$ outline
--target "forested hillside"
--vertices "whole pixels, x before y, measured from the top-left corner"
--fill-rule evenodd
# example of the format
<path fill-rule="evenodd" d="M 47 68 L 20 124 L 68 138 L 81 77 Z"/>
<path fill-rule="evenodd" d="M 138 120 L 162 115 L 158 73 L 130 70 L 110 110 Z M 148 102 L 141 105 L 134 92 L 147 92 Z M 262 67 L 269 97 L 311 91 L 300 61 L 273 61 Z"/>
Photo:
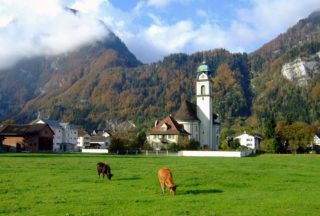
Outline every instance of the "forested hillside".
<path fill-rule="evenodd" d="M 140 124 L 153 122 L 156 118 L 161 118 L 176 111 L 184 100 L 194 100 L 196 68 L 205 58 L 212 69 L 212 78 L 219 74 L 225 77 L 224 72 L 227 72 L 227 79 L 222 79 L 218 77 L 214 80 L 215 107 L 216 111 L 225 110 L 225 115 L 235 117 L 241 115 L 248 116 L 250 112 L 251 99 L 249 71 L 247 67 L 247 55 L 236 54 L 232 54 L 225 50 L 214 50 L 201 53 L 196 53 L 189 56 L 185 54 L 174 54 L 167 57 L 162 61 L 148 65 L 145 65 L 133 68 L 125 67 L 115 67 L 92 71 L 85 76 L 85 78 L 79 80 L 61 94 L 40 97 L 35 100 L 28 103 L 26 111 L 35 113 L 39 110 L 51 118 L 60 119 L 89 127 L 93 127 L 97 126 L 103 128 L 107 122 L 114 121 L 120 122 L 128 119 Z M 20 116 L 24 116 L 23 112 Z M 241 101 L 241 104 L 236 101 Z"/>

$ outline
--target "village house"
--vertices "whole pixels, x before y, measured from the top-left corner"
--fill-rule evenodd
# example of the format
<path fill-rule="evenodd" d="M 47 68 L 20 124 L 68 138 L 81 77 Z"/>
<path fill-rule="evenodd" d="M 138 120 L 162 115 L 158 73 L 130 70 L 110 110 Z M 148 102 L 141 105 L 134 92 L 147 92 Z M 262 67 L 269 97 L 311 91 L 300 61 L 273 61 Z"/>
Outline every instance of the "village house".
<path fill-rule="evenodd" d="M 320 133 L 316 133 L 313 138 L 310 144 L 311 145 L 307 145 L 311 148 L 311 150 L 316 152 L 319 153 L 320 151 Z"/>
<path fill-rule="evenodd" d="M 218 150 L 220 138 L 220 123 L 218 119 L 218 115 L 213 112 L 212 107 L 213 103 L 212 88 L 212 83 L 209 68 L 205 61 L 197 68 L 196 83 L 196 104 L 191 103 L 189 100 L 182 103 L 177 113 L 172 116 L 168 117 L 172 122 L 177 122 L 176 126 L 178 130 L 174 139 L 177 139 L 181 136 L 186 136 L 189 138 L 199 142 L 202 149 Z M 172 139 L 163 139 L 166 137 L 172 136 L 171 131 L 166 129 L 162 119 L 162 125 L 158 126 L 158 124 L 148 132 L 147 137 L 149 144 L 159 143 L 161 140 L 168 141 Z M 173 141 L 177 143 L 177 140 Z"/>
<path fill-rule="evenodd" d="M 182 138 L 188 138 L 189 134 L 185 129 L 184 131 L 183 125 L 179 124 L 172 116 L 169 116 L 164 119 L 160 121 L 155 121 L 155 126 L 151 129 L 149 131 L 147 135 L 147 141 L 154 149 L 159 150 L 163 148 L 166 149 L 168 148 L 168 144 L 174 143 L 178 143 L 178 141 Z"/>
<path fill-rule="evenodd" d="M 93 149 L 107 149 L 109 146 L 111 142 L 111 134 L 103 130 L 101 131 L 93 131 L 92 136 L 91 134 L 89 146 L 84 147 L 86 148 Z"/>
<path fill-rule="evenodd" d="M 319 146 L 320 146 L 320 134 L 315 134 L 313 142 L 314 145 Z"/>
<path fill-rule="evenodd" d="M 13 152 L 20 152 L 25 151 L 30 152 L 53 151 L 53 139 L 54 133 L 52 129 L 46 124 L 34 124 L 32 125 L 6 125 L 0 129 L 0 139 L 2 143 L 4 151 Z"/>
<path fill-rule="evenodd" d="M 260 148 L 260 145 L 262 138 L 258 136 L 254 136 L 246 133 L 245 131 L 244 133 L 234 138 L 238 140 L 241 146 L 245 146 L 251 149 L 252 149 L 256 150 Z"/>
<path fill-rule="evenodd" d="M 69 123 L 66 123 L 53 120 L 46 120 L 38 119 L 34 121 L 30 124 L 48 124 L 50 128 L 54 131 L 53 148 L 54 153 L 55 152 L 68 152 L 77 151 L 77 149 L 78 129 L 73 125 Z"/>
<path fill-rule="evenodd" d="M 90 146 L 91 137 L 87 131 L 86 131 L 82 128 L 78 128 L 78 132 L 77 145 L 78 150 L 82 150 L 80 149 L 86 148 Z"/>

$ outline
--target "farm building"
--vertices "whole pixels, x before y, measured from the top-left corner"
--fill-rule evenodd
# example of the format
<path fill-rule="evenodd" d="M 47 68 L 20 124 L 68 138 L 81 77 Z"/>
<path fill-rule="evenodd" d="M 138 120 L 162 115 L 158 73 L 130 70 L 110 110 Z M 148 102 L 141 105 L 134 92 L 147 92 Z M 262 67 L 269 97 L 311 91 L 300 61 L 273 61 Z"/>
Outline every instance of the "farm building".
<path fill-rule="evenodd" d="M 47 124 L 35 124 L 33 125 L 6 125 L 0 129 L 0 138 L 2 141 L 3 149 L 6 151 L 18 152 L 25 151 L 33 152 L 48 151 L 53 151 L 53 137 L 54 133 L 51 129 Z"/>

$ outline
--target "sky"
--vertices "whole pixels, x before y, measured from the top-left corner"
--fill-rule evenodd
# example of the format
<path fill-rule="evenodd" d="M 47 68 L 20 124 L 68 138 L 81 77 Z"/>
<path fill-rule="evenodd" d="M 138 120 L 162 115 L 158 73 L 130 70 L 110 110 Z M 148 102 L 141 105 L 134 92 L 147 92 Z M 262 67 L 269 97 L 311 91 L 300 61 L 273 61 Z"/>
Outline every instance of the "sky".
<path fill-rule="evenodd" d="M 155 62 L 172 53 L 190 53 L 218 48 L 224 48 L 232 52 L 252 52 L 288 29 L 301 19 L 306 17 L 314 11 L 320 9 L 320 0 L 314 0 L 182 0 L 36 0 L 0 0 L 0 69 L 7 68 L 13 65 L 22 58 L 28 58 L 40 55 L 55 55 L 71 51 L 85 44 L 105 39 L 110 32 L 98 21 L 103 21 L 127 46 L 132 53 L 140 60 L 145 63 Z M 72 8 L 80 11 L 75 15 L 64 8 Z"/>

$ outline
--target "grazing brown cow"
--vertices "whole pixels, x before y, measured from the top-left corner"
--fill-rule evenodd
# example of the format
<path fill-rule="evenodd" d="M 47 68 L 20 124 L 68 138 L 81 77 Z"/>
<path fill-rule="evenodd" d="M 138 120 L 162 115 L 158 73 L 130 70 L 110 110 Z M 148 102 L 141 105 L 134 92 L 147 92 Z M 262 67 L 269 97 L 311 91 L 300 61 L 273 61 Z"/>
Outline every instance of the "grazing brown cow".
<path fill-rule="evenodd" d="M 97 163 L 97 171 L 100 179 L 100 175 L 102 172 L 103 176 L 104 179 L 105 175 L 107 176 L 110 181 L 112 179 L 110 178 L 114 175 L 112 174 L 111 173 L 111 169 L 109 165 L 101 162 Z"/>
<path fill-rule="evenodd" d="M 176 194 L 176 189 L 177 185 L 175 185 L 173 181 L 173 177 L 171 171 L 166 167 L 162 167 L 158 172 L 158 176 L 161 187 L 163 194 L 165 191 L 166 187 L 170 188 L 170 192 L 174 195 Z"/>

